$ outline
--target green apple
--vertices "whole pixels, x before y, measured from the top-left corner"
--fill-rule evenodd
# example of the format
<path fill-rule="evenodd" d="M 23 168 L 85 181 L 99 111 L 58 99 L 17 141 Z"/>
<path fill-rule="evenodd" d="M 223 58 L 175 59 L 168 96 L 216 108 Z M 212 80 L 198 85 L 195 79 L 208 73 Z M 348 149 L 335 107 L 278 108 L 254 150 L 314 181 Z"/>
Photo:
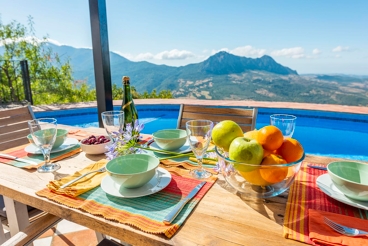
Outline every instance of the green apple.
<path fill-rule="evenodd" d="M 236 137 L 231 143 L 229 149 L 229 158 L 237 162 L 240 162 L 248 164 L 259 165 L 261 164 L 263 157 L 263 148 L 261 144 L 256 141 L 256 140 L 244 137 Z M 239 164 L 234 165 L 235 170 L 236 169 L 243 172 L 248 172 L 258 168 L 254 166 L 250 166 Z"/>
<path fill-rule="evenodd" d="M 229 120 L 225 120 L 220 122 L 215 125 L 212 131 L 212 140 L 216 146 L 217 146 L 223 149 L 227 152 L 229 151 L 229 147 L 231 143 L 235 138 L 243 136 L 243 132 L 241 128 L 236 122 Z"/>

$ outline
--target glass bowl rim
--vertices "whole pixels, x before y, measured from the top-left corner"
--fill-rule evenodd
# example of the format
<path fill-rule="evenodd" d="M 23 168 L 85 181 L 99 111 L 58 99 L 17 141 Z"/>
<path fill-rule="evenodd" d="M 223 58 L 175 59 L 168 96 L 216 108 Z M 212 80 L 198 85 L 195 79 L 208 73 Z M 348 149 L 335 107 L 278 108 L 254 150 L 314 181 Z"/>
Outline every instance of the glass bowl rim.
<path fill-rule="evenodd" d="M 238 165 L 244 165 L 253 167 L 257 167 L 262 166 L 259 164 L 249 164 L 242 162 L 238 162 L 222 155 L 219 151 L 219 149 L 216 145 L 215 147 L 215 151 L 218 156 L 226 161 L 231 163 L 235 163 Z M 282 164 L 272 164 L 272 168 L 273 167 L 288 167 L 292 166 L 297 165 L 303 161 L 305 157 L 305 151 L 303 151 L 303 156 L 298 160 L 290 163 Z M 271 165 L 263 165 L 265 167 L 271 166 Z M 221 150 L 224 152 L 225 152 L 222 148 Z"/>

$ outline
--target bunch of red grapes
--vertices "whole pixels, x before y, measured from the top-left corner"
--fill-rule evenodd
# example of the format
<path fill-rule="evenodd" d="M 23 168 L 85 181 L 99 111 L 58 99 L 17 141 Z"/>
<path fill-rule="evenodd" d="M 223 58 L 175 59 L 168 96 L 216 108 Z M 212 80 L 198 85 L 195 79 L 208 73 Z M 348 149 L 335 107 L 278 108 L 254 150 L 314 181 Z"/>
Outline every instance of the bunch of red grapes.
<path fill-rule="evenodd" d="M 100 136 L 96 136 L 92 135 L 87 138 L 82 140 L 81 143 L 87 145 L 96 145 L 109 142 L 111 140 L 102 135 Z"/>

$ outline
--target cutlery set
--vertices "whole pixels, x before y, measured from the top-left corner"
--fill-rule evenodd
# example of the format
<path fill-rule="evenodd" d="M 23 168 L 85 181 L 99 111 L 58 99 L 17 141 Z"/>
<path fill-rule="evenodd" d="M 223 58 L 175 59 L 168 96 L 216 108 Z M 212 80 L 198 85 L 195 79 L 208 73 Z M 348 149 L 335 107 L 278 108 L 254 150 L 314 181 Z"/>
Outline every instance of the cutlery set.
<path fill-rule="evenodd" d="M 33 165 L 37 165 L 39 164 L 34 161 L 21 158 L 20 158 L 6 154 L 0 153 L 0 157 L 13 160 L 29 164 Z"/>
<path fill-rule="evenodd" d="M 100 169 L 88 172 L 76 178 L 61 186 L 60 188 L 63 188 L 61 189 L 65 188 L 70 185 L 81 179 L 86 176 L 92 173 L 99 172 L 104 172 L 107 170 L 105 169 L 107 168 L 104 167 L 100 168 Z"/>
<path fill-rule="evenodd" d="M 324 221 L 326 225 L 327 225 L 334 230 L 339 233 L 348 236 L 359 236 L 368 235 L 368 232 L 364 231 L 358 229 L 345 226 L 337 223 L 331 220 L 326 217 L 324 217 Z"/>
<path fill-rule="evenodd" d="M 307 166 L 311 168 L 322 170 L 327 171 L 327 168 L 325 167 L 319 166 L 308 164 Z"/>

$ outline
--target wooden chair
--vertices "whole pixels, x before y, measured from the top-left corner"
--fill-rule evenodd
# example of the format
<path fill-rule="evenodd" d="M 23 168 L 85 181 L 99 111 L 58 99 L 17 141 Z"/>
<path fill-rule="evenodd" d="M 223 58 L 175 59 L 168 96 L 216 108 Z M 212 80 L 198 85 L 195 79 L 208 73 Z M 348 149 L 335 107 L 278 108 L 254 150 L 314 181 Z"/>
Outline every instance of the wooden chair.
<path fill-rule="evenodd" d="M 28 225 L 24 228 L 20 228 L 21 232 L 18 232 L 18 228 L 9 228 L 12 237 L 9 239 L 10 235 L 6 235 L 0 232 L 0 244 L 7 240 L 3 245 L 24 245 L 33 242 L 39 236 L 59 222 L 61 220 L 59 217 L 40 211 L 34 215 L 30 212 L 33 208 L 25 205 L 7 197 L 0 196 L 0 215 L 7 218 L 9 220 L 17 220 L 15 224 Z M 33 111 L 30 105 L 12 109 L 0 110 L 0 151 L 28 143 L 27 136 L 30 132 L 27 121 L 35 119 Z M 99 241 L 107 242 L 108 240 L 103 240 L 105 236 L 98 232 L 96 232 L 97 239 Z M 6 212 L 4 208 L 8 208 Z M 2 229 L 2 225 L 0 225 L 0 229 Z"/>
<path fill-rule="evenodd" d="M 41 211 L 35 212 L 34 208 L 25 205 L 7 197 L 0 196 L 0 215 L 7 218 L 7 222 L 12 221 L 12 223 L 16 225 L 20 224 L 25 225 L 29 225 L 24 228 L 19 228 L 23 231 L 19 232 L 17 228 L 9 227 L 10 233 L 13 237 L 9 240 L 10 235 L 5 235 L 4 233 L 0 233 L 0 241 L 3 242 L 8 238 L 7 244 L 4 245 L 24 245 L 24 242 L 34 240 L 36 236 L 41 234 L 45 231 L 50 228 L 60 220 L 58 217 Z M 27 121 L 35 119 L 34 114 L 30 105 L 26 106 L 4 110 L 0 110 L 0 151 L 28 143 L 27 136 L 30 132 Z M 20 243 L 14 243 L 19 240 Z"/>
<path fill-rule="evenodd" d="M 186 127 L 185 125 L 187 121 L 195 119 L 204 119 L 213 121 L 215 124 L 223 120 L 231 120 L 239 124 L 243 131 L 246 132 L 254 129 L 255 127 L 258 110 L 257 108 L 233 108 L 210 106 L 190 105 L 182 104 L 180 108 L 177 126 L 177 128 L 181 129 L 185 129 Z"/>
<path fill-rule="evenodd" d="M 20 231 L 16 234 L 11 237 L 1 244 L 3 246 L 15 246 L 28 245 L 30 244 L 40 236 L 55 225 L 62 219 L 58 217 L 48 213 L 44 213 L 41 217 L 37 219 L 32 223 L 28 226 Z"/>
<path fill-rule="evenodd" d="M 30 132 L 28 125 L 28 121 L 35 119 L 31 106 L 27 106 L 5 110 L 0 110 L 0 151 L 28 143 L 27 136 Z"/>

